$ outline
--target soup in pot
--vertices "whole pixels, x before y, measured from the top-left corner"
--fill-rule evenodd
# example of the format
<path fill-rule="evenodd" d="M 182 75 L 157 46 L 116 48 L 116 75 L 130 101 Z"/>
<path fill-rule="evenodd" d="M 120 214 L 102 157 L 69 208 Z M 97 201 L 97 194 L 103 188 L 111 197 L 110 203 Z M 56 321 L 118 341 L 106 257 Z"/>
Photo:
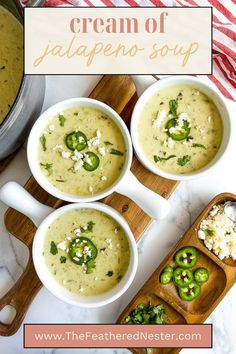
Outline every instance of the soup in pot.
<path fill-rule="evenodd" d="M 20 22 L 16 19 L 12 13 L 0 5 L 0 37 L 1 41 L 0 52 L 0 125 L 4 119 L 7 115 L 11 108 L 17 96 L 21 83 L 23 75 L 23 27 Z"/>

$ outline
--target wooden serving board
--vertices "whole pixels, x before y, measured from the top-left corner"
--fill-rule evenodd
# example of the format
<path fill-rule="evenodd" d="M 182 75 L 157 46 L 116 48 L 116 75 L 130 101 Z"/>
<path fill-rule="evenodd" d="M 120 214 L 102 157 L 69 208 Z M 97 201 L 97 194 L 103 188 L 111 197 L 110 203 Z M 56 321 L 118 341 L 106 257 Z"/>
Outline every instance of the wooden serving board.
<path fill-rule="evenodd" d="M 222 261 L 205 247 L 204 243 L 198 239 L 197 231 L 201 222 L 208 214 L 214 205 L 222 203 L 226 201 L 236 201 L 236 195 L 229 193 L 223 193 L 214 198 L 203 211 L 188 230 L 173 248 L 136 295 L 119 317 L 118 323 L 124 323 L 125 319 L 136 306 L 141 303 L 147 304 L 150 303 L 154 305 L 163 304 L 166 309 L 166 323 L 179 324 L 198 324 L 204 322 L 223 298 L 236 281 L 236 262 L 230 260 Z M 168 264 L 176 268 L 176 265 L 173 259 L 176 252 L 184 246 L 191 246 L 196 247 L 199 253 L 199 257 L 196 268 L 201 267 L 208 268 L 210 276 L 208 281 L 201 286 L 201 293 L 199 297 L 194 300 L 189 302 L 181 300 L 177 292 L 177 290 L 173 282 L 164 286 L 158 281 L 163 268 Z M 177 348 L 154 348 L 151 354 L 175 354 L 179 353 L 181 349 Z M 147 354 L 145 349 L 136 348 L 130 350 L 135 354 Z"/>
<path fill-rule="evenodd" d="M 8 325 L 0 323 L 0 335 L 9 336 L 16 332 L 20 326 L 23 320 L 29 306 L 42 285 L 35 272 L 32 260 L 31 248 L 33 239 L 35 232 L 35 228 L 31 221 L 26 217 L 13 209 L 8 209 L 5 215 L 5 224 L 8 231 L 29 247 L 30 253 L 29 261 L 26 269 L 20 278 L 10 291 L 0 300 L 0 310 L 7 305 L 13 306 L 16 310 L 16 315 L 13 322 Z M 137 97 L 133 83 L 129 76 L 121 75 L 108 75 L 103 77 L 92 92 L 89 97 L 97 99 L 109 105 L 121 115 L 128 126 L 134 105 L 137 101 Z M 131 200 L 114 192 L 113 194 L 105 198 L 103 202 L 113 207 L 122 214 L 129 224 L 134 234 L 136 240 L 138 240 L 151 221 L 149 217 Z M 173 193 L 178 183 L 175 181 L 168 180 L 151 173 L 142 166 L 134 156 L 132 167 L 132 171 L 142 183 L 154 191 L 167 198 Z M 64 202 L 60 201 L 51 196 L 40 187 L 32 176 L 25 185 L 26 190 L 30 192 L 33 196 L 41 202 L 49 206 L 56 208 L 60 207 Z"/>

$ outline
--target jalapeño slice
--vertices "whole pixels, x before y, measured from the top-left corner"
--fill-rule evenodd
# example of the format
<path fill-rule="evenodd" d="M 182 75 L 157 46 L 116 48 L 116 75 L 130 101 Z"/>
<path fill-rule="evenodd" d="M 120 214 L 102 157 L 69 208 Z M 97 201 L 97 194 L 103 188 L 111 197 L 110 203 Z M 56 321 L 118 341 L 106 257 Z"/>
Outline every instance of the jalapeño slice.
<path fill-rule="evenodd" d="M 194 278 L 197 283 L 204 283 L 208 281 L 209 277 L 209 271 L 205 268 L 199 268 L 195 270 L 194 274 Z"/>
<path fill-rule="evenodd" d="M 160 276 L 160 280 L 161 284 L 169 284 L 171 282 L 173 277 L 171 273 L 169 272 L 162 272 Z"/>
<path fill-rule="evenodd" d="M 100 161 L 99 157 L 94 153 L 89 151 L 84 154 L 85 155 L 84 160 L 83 168 L 87 171 L 93 171 L 97 169 L 99 165 Z"/>
<path fill-rule="evenodd" d="M 185 120 L 182 127 L 174 132 L 171 133 L 170 130 L 172 127 L 176 127 L 178 123 L 178 119 L 176 118 L 171 118 L 167 123 L 165 128 L 167 129 L 167 135 L 176 141 L 180 141 L 185 140 L 188 136 L 190 132 L 189 122 Z"/>
<path fill-rule="evenodd" d="M 73 132 L 67 135 L 65 139 L 66 144 L 67 146 L 70 150 L 74 150 L 81 151 L 85 149 L 87 145 L 87 138 L 85 134 L 83 132 L 79 131 L 77 132 Z"/>
<path fill-rule="evenodd" d="M 69 249 L 69 256 L 72 261 L 73 262 L 78 265 L 80 265 L 83 263 L 87 263 L 90 261 L 95 259 L 97 255 L 97 249 L 93 242 L 88 238 L 86 237 L 81 237 L 74 239 L 71 243 Z"/>
<path fill-rule="evenodd" d="M 191 283 L 193 282 L 193 274 L 190 270 L 182 268 L 179 267 L 174 270 L 174 281 L 177 286 L 181 287 L 185 287 Z"/>
<path fill-rule="evenodd" d="M 178 251 L 177 252 L 175 255 L 174 259 L 176 264 L 181 267 L 184 268 L 189 268 L 193 267 L 197 263 L 198 257 L 198 253 L 195 247 L 184 247 Z"/>
<path fill-rule="evenodd" d="M 179 287 L 178 290 L 180 296 L 182 300 L 187 301 L 191 301 L 195 299 L 200 295 L 201 291 L 201 286 L 194 282 L 191 282 L 190 284 L 184 287 Z"/>

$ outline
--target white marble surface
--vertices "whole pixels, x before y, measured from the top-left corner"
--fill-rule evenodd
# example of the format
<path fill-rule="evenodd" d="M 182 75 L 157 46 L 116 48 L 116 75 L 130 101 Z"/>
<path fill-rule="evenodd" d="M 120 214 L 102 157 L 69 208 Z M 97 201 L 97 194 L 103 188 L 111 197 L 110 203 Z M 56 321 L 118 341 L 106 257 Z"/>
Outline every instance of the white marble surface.
<path fill-rule="evenodd" d="M 171 197 L 172 211 L 166 220 L 152 224 L 139 243 L 139 265 L 136 277 L 130 289 L 117 301 L 104 308 L 87 310 L 67 305 L 57 299 L 43 287 L 33 302 L 23 322 L 28 323 L 113 323 L 121 311 L 159 264 L 171 248 L 188 228 L 205 205 L 218 193 L 228 191 L 236 193 L 236 178 L 235 165 L 236 138 L 235 141 L 232 145 L 227 157 L 214 173 L 202 179 L 182 183 Z M 236 354 L 236 299 L 236 288 L 234 286 L 207 321 L 213 323 L 214 333 L 214 349 L 205 349 L 183 350 L 182 354 L 209 354 Z M 7 207 L 0 203 L 0 297 L 12 285 L 21 273 L 27 261 L 27 251 L 21 243 L 6 233 L 2 218 Z M 72 76 L 62 77 L 53 76 L 47 78 L 47 88 L 44 108 L 62 99 L 82 95 L 86 96 L 98 80 L 98 76 Z M 55 354 L 77 353 L 90 354 L 128 354 L 127 349 L 113 350 L 46 349 L 48 350 L 38 349 L 29 350 L 23 349 L 22 338 L 23 326 L 13 337 L 0 337 L 0 354 L 22 354 L 28 352 L 32 354 L 42 354 L 46 353 Z M 12 163 L 0 176 L 0 186 L 5 182 L 13 179 L 24 185 L 30 174 L 25 155 L 25 151 L 23 147 Z M 4 319 L 4 313 L 0 313 L 0 319 Z M 231 109 L 235 111 L 236 105 Z M 234 128 L 234 137 L 236 133 Z"/>

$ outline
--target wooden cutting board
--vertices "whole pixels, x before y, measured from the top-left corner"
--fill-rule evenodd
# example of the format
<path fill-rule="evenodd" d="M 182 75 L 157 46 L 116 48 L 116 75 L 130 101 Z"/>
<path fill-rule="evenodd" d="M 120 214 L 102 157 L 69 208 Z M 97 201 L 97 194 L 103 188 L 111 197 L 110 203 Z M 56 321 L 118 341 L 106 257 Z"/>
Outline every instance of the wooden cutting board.
<path fill-rule="evenodd" d="M 9 292 L 0 300 L 0 310 L 7 305 L 13 306 L 16 310 L 16 315 L 12 323 L 8 325 L 0 323 L 0 335 L 9 336 L 16 332 L 19 328 L 23 320 L 29 306 L 42 285 L 35 272 L 32 260 L 31 248 L 33 239 L 35 232 L 35 228 L 31 221 L 26 217 L 13 209 L 8 209 L 5 215 L 5 224 L 8 231 L 29 247 L 30 255 L 29 261 L 27 267 L 21 277 Z M 89 97 L 99 100 L 109 105 L 121 115 L 125 122 L 129 125 L 132 111 L 137 99 L 134 85 L 129 76 L 121 75 L 105 75 L 92 92 Z M 139 240 L 145 230 L 151 221 L 150 217 L 143 212 L 133 201 L 117 193 L 113 193 L 102 201 L 111 206 L 123 215 L 129 224 L 134 234 L 135 239 Z M 151 173 L 142 166 L 134 156 L 132 166 L 132 171 L 141 182 L 149 188 L 166 198 L 170 196 L 176 188 L 178 183 L 175 181 L 168 180 Z M 32 176 L 24 186 L 36 199 L 45 204 L 52 207 L 57 208 L 61 206 L 63 202 L 52 197 L 39 186 Z"/>

